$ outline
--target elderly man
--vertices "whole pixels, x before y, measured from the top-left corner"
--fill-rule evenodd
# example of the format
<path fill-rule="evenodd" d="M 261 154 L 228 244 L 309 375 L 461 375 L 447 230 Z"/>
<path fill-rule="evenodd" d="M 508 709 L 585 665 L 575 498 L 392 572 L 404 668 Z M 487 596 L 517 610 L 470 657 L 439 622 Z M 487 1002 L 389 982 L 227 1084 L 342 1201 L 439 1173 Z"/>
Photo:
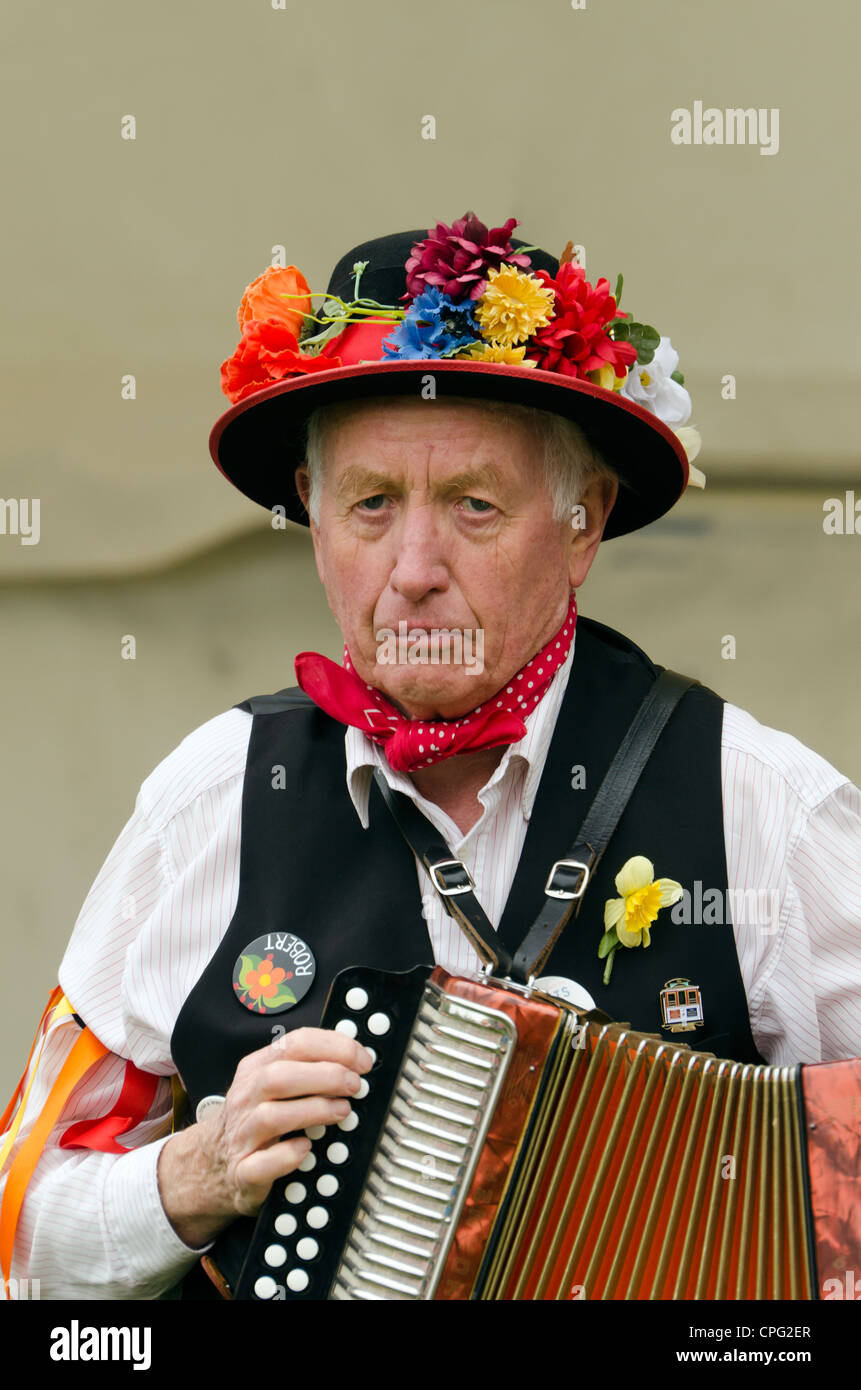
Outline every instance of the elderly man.
<path fill-rule="evenodd" d="M 19 1176 L 13 1273 L 41 1279 L 42 1297 L 154 1298 L 173 1288 L 204 1254 L 210 1283 L 195 1269 L 184 1296 L 229 1293 L 256 1213 L 276 1178 L 311 1173 L 309 1136 L 328 1126 L 350 1131 L 374 1058 L 348 1034 L 317 1027 L 333 976 L 354 963 L 398 972 L 433 960 L 461 973 L 522 955 L 531 924 L 659 670 L 626 638 L 578 616 L 575 598 L 603 540 L 659 517 L 683 492 L 689 466 L 679 437 L 655 414 L 648 341 L 619 312 L 610 290 L 589 286 L 577 268 L 509 241 L 510 229 L 462 223 L 366 244 L 343 259 L 316 317 L 301 283 L 259 277 L 242 302 L 243 342 L 222 373 L 235 402 L 212 434 L 217 465 L 249 497 L 310 527 L 318 570 L 346 646 L 342 667 L 309 652 L 296 659 L 302 695 L 255 698 L 194 731 L 143 784 L 135 811 L 92 887 L 60 971 L 63 998 L 47 1017 L 9 1152 L 21 1151 L 46 1115 L 26 1197 Z M 694 685 L 680 700 L 626 803 L 573 916 L 541 953 L 541 987 L 652 1032 L 674 1030 L 660 997 L 669 978 L 685 980 L 702 1001 L 692 1045 L 740 1061 L 807 1062 L 861 1053 L 861 952 L 859 938 L 861 799 L 856 789 L 811 751 Z M 474 885 L 479 924 L 452 913 L 445 882 L 410 849 L 376 786 L 380 779 L 421 813 L 433 842 L 462 864 Z M 734 922 L 728 910 L 691 920 L 690 902 L 704 887 L 721 904 L 755 899 L 769 908 Z M 84 1026 L 94 1042 L 70 1100 L 59 1079 Z M 171 1078 L 188 1094 L 194 1121 L 170 1134 Z M 640 401 L 615 389 L 638 373 Z M 672 402 L 671 368 L 660 382 Z"/>

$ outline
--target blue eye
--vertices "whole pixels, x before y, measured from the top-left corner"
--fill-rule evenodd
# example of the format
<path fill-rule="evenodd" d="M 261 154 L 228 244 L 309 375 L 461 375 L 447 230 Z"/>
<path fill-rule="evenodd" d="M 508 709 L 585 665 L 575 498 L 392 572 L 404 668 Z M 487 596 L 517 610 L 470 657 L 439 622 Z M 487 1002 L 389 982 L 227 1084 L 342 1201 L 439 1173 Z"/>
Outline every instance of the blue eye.
<path fill-rule="evenodd" d="M 384 494 L 378 494 L 364 500 L 359 504 L 362 508 L 374 511 L 379 510 L 381 506 L 388 500 Z"/>
<path fill-rule="evenodd" d="M 469 497 L 463 499 L 463 501 L 474 504 L 470 510 L 474 510 L 480 512 L 488 511 L 493 509 L 493 504 L 484 499 Z"/>

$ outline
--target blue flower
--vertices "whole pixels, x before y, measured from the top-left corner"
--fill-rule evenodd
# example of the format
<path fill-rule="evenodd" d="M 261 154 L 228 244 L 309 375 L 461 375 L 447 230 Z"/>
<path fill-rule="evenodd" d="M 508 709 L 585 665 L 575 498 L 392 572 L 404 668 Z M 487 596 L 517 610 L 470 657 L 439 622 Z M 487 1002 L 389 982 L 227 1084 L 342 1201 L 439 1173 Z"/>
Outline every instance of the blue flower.
<path fill-rule="evenodd" d="M 439 358 L 450 354 L 480 338 L 480 331 L 474 317 L 471 301 L 456 303 L 435 287 L 430 287 L 417 297 L 407 309 L 404 318 L 393 333 L 383 340 L 383 358 Z"/>

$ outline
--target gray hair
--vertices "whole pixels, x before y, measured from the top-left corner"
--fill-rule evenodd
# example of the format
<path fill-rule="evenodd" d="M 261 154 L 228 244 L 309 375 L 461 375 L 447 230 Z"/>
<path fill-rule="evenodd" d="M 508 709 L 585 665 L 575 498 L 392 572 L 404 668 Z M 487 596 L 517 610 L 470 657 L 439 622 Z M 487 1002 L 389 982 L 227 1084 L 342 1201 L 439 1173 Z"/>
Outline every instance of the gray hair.
<path fill-rule="evenodd" d="M 452 397 L 453 401 L 466 403 L 493 415 L 503 423 L 521 423 L 531 430 L 537 446 L 542 452 L 545 483 L 553 500 L 553 518 L 557 521 L 569 520 L 587 484 L 596 477 L 617 481 L 618 475 L 589 443 L 581 428 L 574 422 L 555 413 L 511 403 Z M 319 520 L 324 438 L 328 429 L 357 405 L 355 401 L 316 408 L 307 421 L 305 465 L 309 476 L 310 491 L 307 511 L 314 522 Z"/>

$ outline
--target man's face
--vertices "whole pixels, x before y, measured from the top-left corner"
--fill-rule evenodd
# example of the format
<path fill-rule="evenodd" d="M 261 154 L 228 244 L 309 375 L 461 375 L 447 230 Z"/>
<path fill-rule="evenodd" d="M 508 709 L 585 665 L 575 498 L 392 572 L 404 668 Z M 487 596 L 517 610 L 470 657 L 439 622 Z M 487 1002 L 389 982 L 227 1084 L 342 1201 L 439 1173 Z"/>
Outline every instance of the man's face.
<path fill-rule="evenodd" d="M 469 402 L 395 401 L 361 403 L 326 431 L 319 521 L 311 527 L 319 573 L 358 676 L 384 693 L 412 718 L 458 717 L 497 692 L 563 624 L 571 588 L 583 583 L 614 493 L 597 507 L 601 520 L 583 530 L 553 519 L 540 453 L 526 424 L 507 422 Z M 436 643 L 428 636 L 425 662 L 410 663 L 404 645 L 396 661 L 387 633 L 456 629 L 464 634 L 462 661 L 456 663 L 457 646 Z M 298 470 L 299 491 L 307 495 L 307 474 Z M 422 655 L 422 643 L 412 637 L 412 653 Z"/>

